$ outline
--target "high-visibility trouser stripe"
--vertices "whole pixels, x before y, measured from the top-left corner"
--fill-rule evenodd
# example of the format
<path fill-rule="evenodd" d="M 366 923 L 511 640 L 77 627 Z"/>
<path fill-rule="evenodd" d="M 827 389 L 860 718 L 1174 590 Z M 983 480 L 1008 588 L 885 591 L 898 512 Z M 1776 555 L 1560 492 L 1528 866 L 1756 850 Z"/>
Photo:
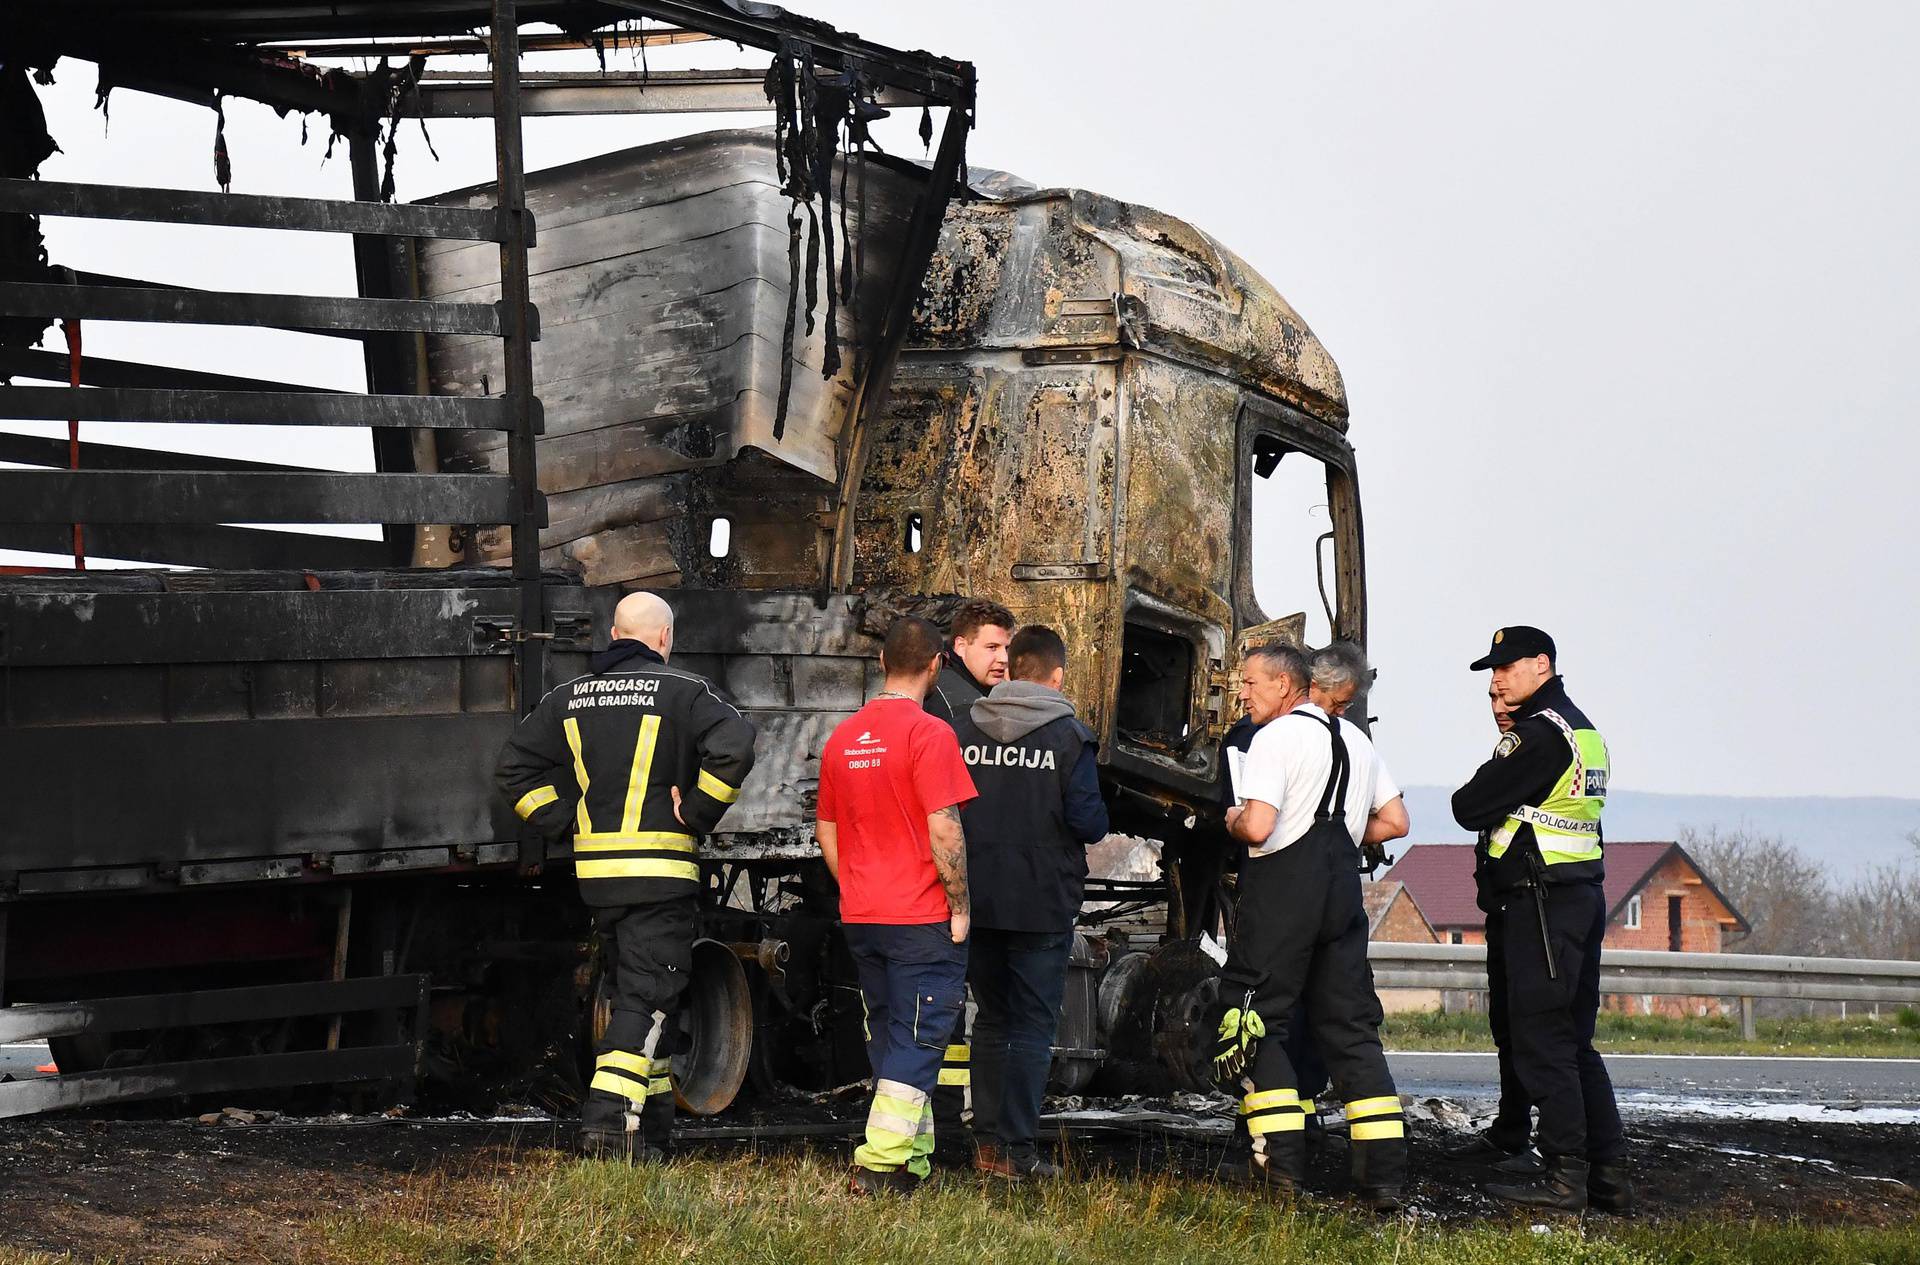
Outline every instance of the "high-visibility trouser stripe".
<path fill-rule="evenodd" d="M 691 853 L 697 849 L 693 835 L 677 832 L 637 832 L 599 832 L 575 835 L 574 846 L 575 852 L 607 852 L 645 850 Z"/>
<path fill-rule="evenodd" d="M 563 730 L 572 755 L 575 774 L 581 796 L 577 806 L 576 828 L 579 835 L 593 832 L 587 804 L 587 793 L 590 783 L 584 760 L 581 738 L 576 717 L 563 718 Z"/>
<path fill-rule="evenodd" d="M 1317 1111 L 1317 1103 L 1312 1098 L 1302 1099 L 1299 1105 L 1304 1115 L 1309 1116 L 1315 1115 Z"/>
<path fill-rule="evenodd" d="M 1298 1104 L 1259 1109 L 1247 1114 L 1245 1120 L 1249 1134 L 1256 1138 L 1271 1133 L 1300 1131 L 1305 1129 L 1305 1117 Z"/>
<path fill-rule="evenodd" d="M 575 863 L 575 875 L 582 880 L 632 878 L 656 878 L 680 880 L 697 883 L 700 877 L 698 864 L 690 860 L 640 856 L 633 857 L 577 859 Z"/>
<path fill-rule="evenodd" d="M 698 789 L 721 803 L 732 804 L 739 798 L 740 788 L 730 785 L 703 769 L 698 773 L 697 784 Z"/>
<path fill-rule="evenodd" d="M 1348 1102 L 1345 1106 L 1346 1117 L 1350 1121 L 1374 1116 L 1402 1114 L 1402 1105 L 1398 1096 L 1380 1096 Z"/>
<path fill-rule="evenodd" d="M 596 1069 L 614 1068 L 626 1072 L 639 1079 L 646 1079 L 653 1073 L 654 1061 L 645 1056 L 624 1051 L 609 1051 L 596 1056 Z"/>
<path fill-rule="evenodd" d="M 649 1094 L 649 1085 L 646 1079 L 632 1079 L 625 1073 L 613 1068 L 602 1068 L 597 1070 L 590 1083 L 591 1089 L 615 1094 L 643 1106 Z"/>
<path fill-rule="evenodd" d="M 906 1165 L 907 1169 L 915 1175 L 924 1178 L 930 1174 L 930 1157 L 935 1148 L 935 1124 L 931 1102 L 924 1105 Z"/>
<path fill-rule="evenodd" d="M 955 1086 L 970 1086 L 970 1047 L 963 1044 L 947 1046 L 937 1080 L 938 1085 Z"/>
<path fill-rule="evenodd" d="M 1392 1138 L 1403 1138 L 1405 1134 L 1404 1121 L 1397 1119 L 1356 1122 L 1350 1126 L 1349 1135 L 1352 1141 L 1374 1141 Z"/>
<path fill-rule="evenodd" d="M 1242 1115 L 1248 1115 L 1266 1108 L 1286 1106 L 1298 1108 L 1300 1102 L 1297 1089 L 1291 1088 L 1277 1088 L 1251 1092 L 1243 1098 L 1240 1110 Z"/>
<path fill-rule="evenodd" d="M 620 828 L 623 833 L 637 830 L 650 778 L 651 767 L 656 749 L 660 718 L 658 714 L 649 714 L 642 719 L 635 747 Z"/>
<path fill-rule="evenodd" d="M 556 788 L 551 785 L 543 785 L 530 790 L 517 801 L 514 807 L 517 816 L 524 820 L 543 807 L 558 800 L 559 796 Z"/>
<path fill-rule="evenodd" d="M 898 1169 L 909 1161 L 928 1101 L 925 1093 L 903 1083 L 882 1079 L 877 1082 L 865 1129 L 865 1142 L 855 1150 L 855 1162 L 866 1168 L 884 1171 Z"/>
<path fill-rule="evenodd" d="M 674 1092 L 670 1076 L 664 1072 L 655 1074 L 649 1081 L 649 1096 L 670 1095 Z"/>

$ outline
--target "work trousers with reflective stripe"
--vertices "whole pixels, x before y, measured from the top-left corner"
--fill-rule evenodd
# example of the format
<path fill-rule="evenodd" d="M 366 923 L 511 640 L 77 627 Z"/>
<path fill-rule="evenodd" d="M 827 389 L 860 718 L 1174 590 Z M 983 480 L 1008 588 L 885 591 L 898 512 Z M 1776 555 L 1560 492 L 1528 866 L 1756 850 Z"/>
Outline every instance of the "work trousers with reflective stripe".
<path fill-rule="evenodd" d="M 679 1016 L 690 977 L 697 897 L 689 896 L 659 903 L 595 911 L 612 999 L 611 1018 L 596 1050 L 595 1066 L 580 1118 L 583 1130 L 637 1129 L 648 1142 L 659 1146 L 668 1140 L 674 1115 L 672 1060 L 680 1041 Z"/>
<path fill-rule="evenodd" d="M 1490 1033 L 1496 1049 L 1500 1091 L 1496 1117 L 1486 1133 L 1495 1144 L 1508 1151 L 1519 1151 L 1529 1147 L 1531 1132 L 1531 1103 L 1514 1065 L 1513 1048 L 1505 957 L 1506 951 L 1505 914 L 1498 907 L 1486 917 L 1486 937 L 1488 980 L 1487 1008 Z"/>
<path fill-rule="evenodd" d="M 1549 979 L 1534 891 L 1527 887 L 1501 893 L 1505 971 L 1513 1065 L 1518 1079 L 1539 1115 L 1539 1145 L 1541 1153 L 1608 1162 L 1624 1151 L 1624 1135 L 1609 1075 L 1592 1042 L 1599 1003 L 1599 965 L 1607 908 L 1600 882 L 1546 885 L 1546 922 L 1557 972 Z"/>
<path fill-rule="evenodd" d="M 1305 1175 L 1306 1147 L 1299 1079 L 1288 1052 L 1296 1004 L 1304 1000 L 1313 1041 L 1347 1110 L 1353 1180 L 1363 1188 L 1399 1187 L 1406 1180 L 1405 1122 L 1378 1035 L 1382 1014 L 1366 953 L 1368 924 L 1362 901 L 1356 851 L 1340 819 L 1312 828 L 1305 837 L 1275 853 L 1247 859 L 1241 867 L 1229 967 L 1233 973 L 1259 979 L 1252 1005 L 1267 1025 L 1243 1084 L 1242 1118 L 1250 1138 L 1254 1163 L 1297 1181 Z"/>
<path fill-rule="evenodd" d="M 842 928 L 857 972 L 866 1013 L 867 1050 L 875 1087 L 864 1139 L 853 1154 L 856 1164 L 878 1172 L 906 1168 L 918 1176 L 927 1176 L 935 1138 L 931 1097 L 961 1017 L 965 996 L 966 947 L 952 943 L 947 922 L 911 925 L 847 924 Z"/>

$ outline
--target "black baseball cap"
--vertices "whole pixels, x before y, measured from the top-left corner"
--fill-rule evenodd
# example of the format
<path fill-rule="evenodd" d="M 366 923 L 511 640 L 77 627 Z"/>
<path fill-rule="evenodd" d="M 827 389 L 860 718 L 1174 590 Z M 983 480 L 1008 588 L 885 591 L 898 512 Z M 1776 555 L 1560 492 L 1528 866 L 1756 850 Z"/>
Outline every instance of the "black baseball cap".
<path fill-rule="evenodd" d="M 1540 629 L 1528 626 L 1510 626 L 1495 631 L 1488 654 L 1469 665 L 1472 671 L 1484 670 L 1542 654 L 1557 661 L 1556 645 L 1549 635 Z"/>

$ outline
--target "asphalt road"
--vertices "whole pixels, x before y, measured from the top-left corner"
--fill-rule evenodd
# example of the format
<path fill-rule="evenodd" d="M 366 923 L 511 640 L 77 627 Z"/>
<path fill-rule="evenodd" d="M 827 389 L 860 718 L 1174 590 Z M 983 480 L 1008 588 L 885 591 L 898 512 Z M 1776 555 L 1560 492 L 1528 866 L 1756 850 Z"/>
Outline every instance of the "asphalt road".
<path fill-rule="evenodd" d="M 1606 1055 L 1605 1061 L 1623 1107 L 1637 1097 L 1661 1100 L 1679 1098 L 1732 1103 L 1812 1104 L 1846 1108 L 1865 1107 L 1920 1108 L 1920 1060 L 1726 1056 Z M 1497 1066 L 1492 1053 L 1395 1053 L 1388 1055 L 1397 1085 L 1403 1093 L 1476 1100 L 1490 1096 L 1497 1086 Z"/>

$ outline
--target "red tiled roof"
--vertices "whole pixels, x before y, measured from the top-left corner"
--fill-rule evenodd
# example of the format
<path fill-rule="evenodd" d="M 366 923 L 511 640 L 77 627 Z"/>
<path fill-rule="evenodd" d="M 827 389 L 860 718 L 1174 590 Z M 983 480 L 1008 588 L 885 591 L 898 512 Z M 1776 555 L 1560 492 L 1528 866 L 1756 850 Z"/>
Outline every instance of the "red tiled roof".
<path fill-rule="evenodd" d="M 1484 927 L 1484 914 L 1478 909 L 1473 878 L 1474 848 L 1468 844 L 1417 844 L 1409 847 L 1379 881 L 1402 883 L 1413 896 L 1431 926 L 1438 931 Z"/>
<path fill-rule="evenodd" d="M 1435 930 L 1476 929 L 1484 927 L 1484 915 L 1477 906 L 1473 870 L 1473 847 L 1459 844 L 1418 844 L 1408 847 L 1393 867 L 1382 877 L 1382 882 L 1396 881 L 1405 885 Z M 1610 917 L 1678 845 L 1671 842 L 1608 842 L 1605 846 L 1605 896 Z"/>

